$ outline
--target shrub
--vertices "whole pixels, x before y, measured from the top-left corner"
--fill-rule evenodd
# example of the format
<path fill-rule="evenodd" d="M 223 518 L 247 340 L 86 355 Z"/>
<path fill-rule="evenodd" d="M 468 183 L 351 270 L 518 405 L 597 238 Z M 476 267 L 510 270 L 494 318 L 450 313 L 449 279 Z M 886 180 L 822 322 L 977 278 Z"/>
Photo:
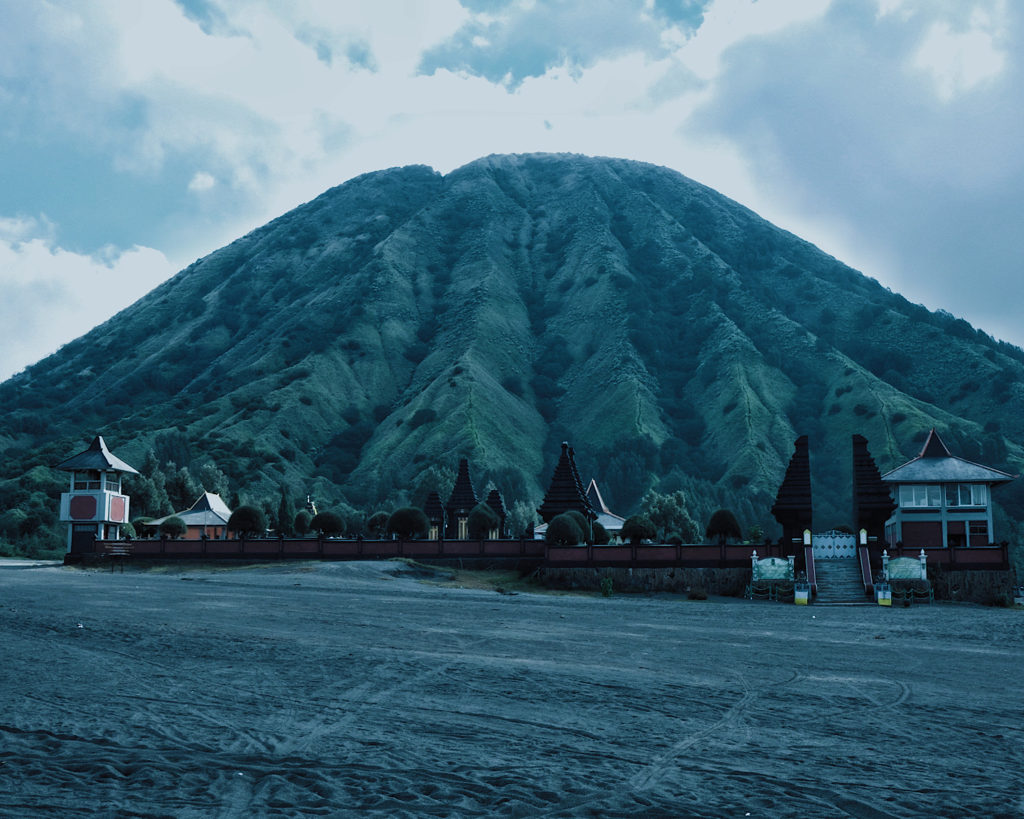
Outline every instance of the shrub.
<path fill-rule="evenodd" d="M 601 587 L 601 592 L 604 597 L 608 597 L 612 595 L 613 591 L 613 579 L 607 576 L 602 578 L 600 583 Z"/>
<path fill-rule="evenodd" d="M 228 521 L 227 528 L 240 536 L 249 536 L 264 533 L 267 527 L 265 515 L 262 510 L 250 505 L 242 505 L 235 509 Z"/>
<path fill-rule="evenodd" d="M 637 544 L 644 540 L 653 540 L 657 535 L 657 531 L 653 523 L 646 516 L 640 515 L 635 515 L 625 520 L 620 534 L 623 539 L 635 544 Z"/>
<path fill-rule="evenodd" d="M 159 529 L 161 536 L 175 538 L 180 537 L 187 532 L 187 526 L 183 519 L 173 515 L 168 517 L 160 524 Z"/>
<path fill-rule="evenodd" d="M 498 516 L 486 502 L 480 502 L 470 512 L 467 519 L 467 531 L 471 539 L 483 539 L 488 537 L 491 531 L 498 527 L 500 521 Z"/>
<path fill-rule="evenodd" d="M 741 528 L 734 514 L 730 510 L 719 509 L 711 517 L 705 531 L 707 539 L 716 540 L 721 544 L 725 544 L 729 539 L 738 540 L 742 538 Z"/>
<path fill-rule="evenodd" d="M 565 514 L 570 516 L 576 523 L 582 535 L 581 543 L 589 540 L 588 535 L 591 529 L 591 525 L 587 518 L 582 513 L 577 510 L 568 510 Z"/>
<path fill-rule="evenodd" d="M 577 523 L 570 514 L 564 513 L 554 517 L 549 523 L 545 535 L 545 542 L 551 545 L 573 546 L 581 543 L 584 539 Z"/>
<path fill-rule="evenodd" d="M 344 530 L 345 526 L 343 518 L 339 514 L 329 511 L 325 511 L 319 513 L 312 518 L 309 523 L 309 529 L 318 532 L 323 536 L 328 537 L 340 535 Z"/>
<path fill-rule="evenodd" d="M 301 536 L 308 534 L 311 528 L 311 515 L 307 510 L 303 509 L 296 513 L 294 520 L 293 527 L 295 533 Z"/>
<path fill-rule="evenodd" d="M 597 545 L 607 545 L 610 541 L 610 534 L 603 525 L 597 522 L 594 522 L 593 527 L 593 542 Z"/>
<path fill-rule="evenodd" d="M 429 533 L 429 521 L 423 510 L 417 507 L 401 507 L 391 514 L 386 523 L 386 533 L 395 535 L 401 539 L 425 538 Z"/>
<path fill-rule="evenodd" d="M 687 598 L 690 600 L 707 600 L 708 596 L 707 591 L 702 587 L 691 587 L 687 592 Z"/>
<path fill-rule="evenodd" d="M 387 512 L 379 511 L 370 516 L 366 523 L 366 531 L 368 536 L 378 538 L 382 537 L 385 533 L 390 516 Z"/>

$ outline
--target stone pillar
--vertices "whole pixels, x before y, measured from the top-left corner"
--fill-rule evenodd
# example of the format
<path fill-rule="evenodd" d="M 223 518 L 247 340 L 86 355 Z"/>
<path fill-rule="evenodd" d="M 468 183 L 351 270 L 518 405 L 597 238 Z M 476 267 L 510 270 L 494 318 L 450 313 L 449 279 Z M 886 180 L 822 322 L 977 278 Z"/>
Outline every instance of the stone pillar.
<path fill-rule="evenodd" d="M 752 580 L 757 581 L 759 578 L 758 556 L 756 550 L 753 550 L 751 558 L 752 562 Z"/>
<path fill-rule="evenodd" d="M 921 571 L 921 580 L 927 580 L 927 567 L 926 563 L 927 557 L 924 549 L 922 548 L 919 556 Z"/>
<path fill-rule="evenodd" d="M 889 556 L 887 550 L 883 550 L 882 557 L 882 576 L 885 581 L 889 581 Z"/>

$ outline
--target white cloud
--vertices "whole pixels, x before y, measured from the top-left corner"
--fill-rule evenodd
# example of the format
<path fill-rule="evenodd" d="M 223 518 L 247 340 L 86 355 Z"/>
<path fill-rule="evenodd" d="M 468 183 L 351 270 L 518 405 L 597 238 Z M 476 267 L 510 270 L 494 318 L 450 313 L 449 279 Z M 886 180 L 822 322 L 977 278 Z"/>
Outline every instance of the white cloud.
<path fill-rule="evenodd" d="M 78 254 L 54 246 L 46 220 L 0 218 L 0 289 L 5 294 L 0 303 L 0 379 L 4 379 L 48 354 L 130 304 L 172 274 L 171 265 L 162 253 L 151 248 L 135 247 L 125 251 L 106 247 L 97 257 Z"/>
<path fill-rule="evenodd" d="M 931 74 L 937 96 L 944 102 L 972 91 L 980 84 L 998 77 L 1006 67 L 1006 56 L 999 43 L 1004 27 L 1005 8 L 997 8 L 991 10 L 975 9 L 967 28 L 961 31 L 954 31 L 947 21 L 937 21 L 931 24 L 912 61 L 913 67 Z"/>
<path fill-rule="evenodd" d="M 200 171 L 193 176 L 188 185 L 188 190 L 194 192 L 201 192 L 211 190 L 216 184 L 216 178 L 212 175 L 204 171 Z"/>

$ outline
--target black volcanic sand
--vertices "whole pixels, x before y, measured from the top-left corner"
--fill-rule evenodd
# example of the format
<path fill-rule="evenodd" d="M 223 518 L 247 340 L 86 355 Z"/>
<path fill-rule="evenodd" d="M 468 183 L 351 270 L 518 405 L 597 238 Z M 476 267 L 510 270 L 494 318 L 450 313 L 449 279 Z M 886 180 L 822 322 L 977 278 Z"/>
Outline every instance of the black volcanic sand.
<path fill-rule="evenodd" d="M 115 572 L 5 563 L 0 566 L 0 816 L 87 816 L 416 815 L 985 816 L 1024 815 L 1024 612 L 956 604 L 888 610 L 875 607 L 810 607 L 716 599 L 697 603 L 676 597 L 513 595 L 428 585 L 395 564 L 295 564 L 218 570 L 194 568 Z"/>

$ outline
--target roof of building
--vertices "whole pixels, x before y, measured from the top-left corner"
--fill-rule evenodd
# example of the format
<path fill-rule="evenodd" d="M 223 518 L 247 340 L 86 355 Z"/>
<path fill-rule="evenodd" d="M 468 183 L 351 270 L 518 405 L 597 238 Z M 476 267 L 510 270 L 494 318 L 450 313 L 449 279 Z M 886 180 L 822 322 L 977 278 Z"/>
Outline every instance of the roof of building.
<path fill-rule="evenodd" d="M 881 480 L 890 483 L 934 483 L 963 482 L 986 483 L 994 485 L 1002 484 L 1014 479 L 1014 475 L 969 461 L 952 455 L 933 427 L 921 451 L 917 457 L 881 476 Z"/>
<path fill-rule="evenodd" d="M 601 524 L 608 532 L 618 532 L 621 528 L 625 518 L 610 511 L 603 499 L 595 479 L 592 478 L 587 489 L 587 497 L 591 504 L 597 515 L 596 522 Z"/>
<path fill-rule="evenodd" d="M 435 522 L 443 521 L 445 513 L 444 506 L 437 491 L 431 491 L 428 496 L 423 508 L 424 512 L 430 521 Z"/>
<path fill-rule="evenodd" d="M 567 442 L 563 442 L 559 459 L 554 471 L 550 485 L 541 505 L 537 511 L 544 522 L 548 523 L 556 515 L 572 510 L 577 510 L 592 520 L 595 514 L 582 485 L 575 463 L 574 452 Z"/>
<path fill-rule="evenodd" d="M 467 458 L 461 458 L 459 462 L 457 477 L 448 502 L 445 507 L 447 513 L 451 516 L 456 512 L 461 511 L 468 513 L 477 503 L 477 497 L 471 481 Z"/>
<path fill-rule="evenodd" d="M 504 520 L 506 516 L 506 511 L 502 497 L 498 488 L 493 488 L 489 493 L 486 500 L 487 505 L 493 510 L 500 520 Z"/>
<path fill-rule="evenodd" d="M 55 468 L 67 471 L 82 471 L 86 470 L 109 471 L 118 471 L 134 474 L 138 474 L 137 470 L 115 456 L 110 452 L 101 436 L 96 436 L 88 448 L 82 452 L 62 462 Z"/>
<path fill-rule="evenodd" d="M 206 526 L 219 526 L 226 525 L 231 515 L 231 511 L 220 496 L 214 493 L 204 492 L 193 504 L 188 510 L 150 521 L 147 526 L 158 526 L 169 517 L 176 516 L 184 521 L 187 526 L 195 527 Z"/>

